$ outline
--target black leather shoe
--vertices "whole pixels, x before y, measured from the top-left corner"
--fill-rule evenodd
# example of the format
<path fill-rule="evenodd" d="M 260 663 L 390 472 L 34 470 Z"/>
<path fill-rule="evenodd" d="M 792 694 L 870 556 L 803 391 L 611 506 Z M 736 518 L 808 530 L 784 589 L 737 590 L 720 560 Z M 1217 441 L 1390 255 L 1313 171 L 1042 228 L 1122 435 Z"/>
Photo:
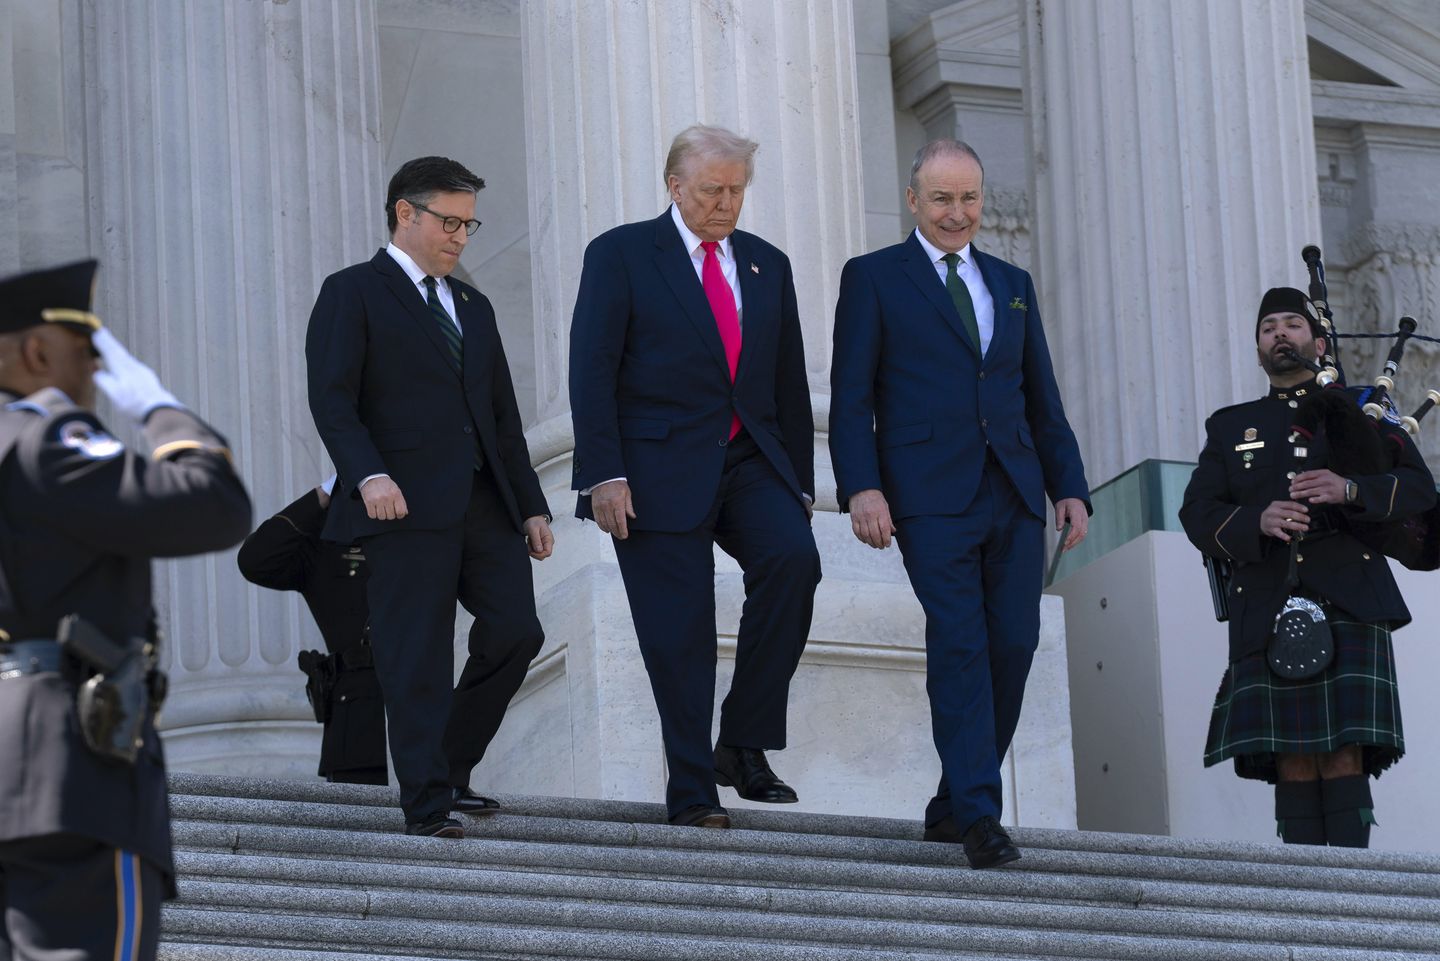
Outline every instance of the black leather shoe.
<path fill-rule="evenodd" d="M 716 783 L 723 786 L 734 787 L 741 798 L 764 803 L 795 803 L 799 797 L 792 788 L 776 776 L 769 766 L 763 750 L 750 748 L 737 748 L 719 745 L 714 750 L 714 766 Z"/>
<path fill-rule="evenodd" d="M 722 807 L 706 805 L 694 805 L 674 815 L 670 816 L 668 820 L 671 825 L 726 829 L 732 825 L 727 811 Z"/>
<path fill-rule="evenodd" d="M 406 823 L 406 835 L 455 839 L 464 838 L 464 829 L 459 821 L 441 814 L 418 823 Z"/>
<path fill-rule="evenodd" d="M 961 843 L 961 836 L 952 818 L 947 816 L 935 824 L 925 828 L 923 838 L 926 842 L 936 842 L 956 844 Z"/>
<path fill-rule="evenodd" d="M 961 840 L 968 860 L 972 869 L 984 869 L 1000 866 L 1020 859 L 1021 853 L 995 817 L 986 816 L 979 819 L 967 829 Z"/>
<path fill-rule="evenodd" d="M 462 814 L 478 816 L 494 814 L 501 808 L 499 802 L 493 799 L 479 795 L 469 788 L 454 788 L 454 798 L 450 810 L 452 814 Z"/>

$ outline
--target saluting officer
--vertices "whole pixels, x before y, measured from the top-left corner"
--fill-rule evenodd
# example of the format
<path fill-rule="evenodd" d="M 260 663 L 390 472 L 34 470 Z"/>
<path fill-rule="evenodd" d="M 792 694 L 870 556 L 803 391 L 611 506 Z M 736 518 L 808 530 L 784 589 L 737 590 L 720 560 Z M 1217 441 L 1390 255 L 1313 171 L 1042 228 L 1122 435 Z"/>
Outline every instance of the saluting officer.
<path fill-rule="evenodd" d="M 368 638 L 368 606 L 366 591 L 369 573 L 362 545 L 337 543 L 321 539 L 336 478 L 334 474 L 321 485 L 309 491 L 261 524 L 245 541 L 237 555 L 237 564 L 244 578 L 265 588 L 300 591 L 322 635 L 329 655 L 306 650 L 300 654 L 301 669 L 309 676 L 307 691 L 318 720 L 324 725 L 318 774 L 333 782 L 387 785 L 384 704 Z"/>
<path fill-rule="evenodd" d="M 0 957 L 39 961 L 156 957 L 160 900 L 174 896 L 174 872 L 162 748 L 152 722 L 163 692 L 163 677 L 154 671 L 155 617 L 151 596 L 150 557 L 196 554 L 233 545 L 249 530 L 250 503 L 222 438 L 177 401 L 149 368 L 134 359 L 89 310 L 97 263 L 86 261 L 0 280 L 0 920 Z M 118 411 L 141 425 L 148 452 L 132 452 L 110 435 L 92 412 L 97 383 Z"/>
<path fill-rule="evenodd" d="M 1237 775 L 1275 783 L 1277 831 L 1285 842 L 1365 848 L 1374 816 L 1369 781 L 1404 754 L 1390 631 L 1410 622 L 1410 615 L 1382 553 L 1359 538 L 1360 525 L 1385 525 L 1428 509 L 1435 501 L 1435 481 L 1407 433 L 1381 422 L 1382 444 L 1393 466 L 1343 475 L 1327 467 L 1299 469 L 1294 449 L 1300 443 L 1314 460 L 1342 438 L 1316 433 L 1312 441 L 1292 440 L 1292 427 L 1318 389 L 1314 375 L 1298 358 L 1314 362 L 1326 352 L 1326 341 L 1304 293 L 1294 288 L 1272 288 L 1261 301 L 1256 329 L 1258 359 L 1272 386 L 1264 398 L 1220 409 L 1207 420 L 1205 444 L 1179 513 L 1187 535 L 1202 552 L 1235 565 L 1229 592 L 1229 662 L 1213 709 L 1204 760 L 1207 767 L 1233 757 Z M 1315 676 L 1291 680 L 1272 671 L 1266 652 L 1279 616 L 1291 594 L 1318 604 L 1332 628 L 1334 659 Z M 1303 534 L 1294 566 L 1299 585 L 1289 585 L 1290 542 Z"/>

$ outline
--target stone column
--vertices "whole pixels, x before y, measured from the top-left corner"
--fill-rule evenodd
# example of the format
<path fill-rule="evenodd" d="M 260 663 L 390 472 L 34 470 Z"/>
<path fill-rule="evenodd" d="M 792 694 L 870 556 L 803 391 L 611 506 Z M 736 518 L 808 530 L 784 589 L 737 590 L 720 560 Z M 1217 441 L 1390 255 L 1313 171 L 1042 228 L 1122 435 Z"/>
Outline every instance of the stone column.
<path fill-rule="evenodd" d="M 759 141 L 755 179 L 748 192 L 739 225 L 777 245 L 792 257 L 813 387 L 824 392 L 828 381 L 829 329 L 841 266 L 864 247 L 851 0 L 728 0 L 719 4 L 648 0 L 600 5 L 572 0 L 535 0 L 527 5 L 523 33 L 537 353 L 537 405 L 540 421 L 561 416 L 568 425 L 567 372 L 568 332 L 584 247 L 592 237 L 618 224 L 657 216 L 669 202 L 662 180 L 664 155 L 674 134 L 696 121 L 724 126 Z"/>
<path fill-rule="evenodd" d="M 1028 0 L 1023 5 L 1023 67 L 1031 122 L 1035 267 L 1056 369 L 1092 484 L 1101 482 L 1145 458 L 1193 459 L 1200 447 L 1205 417 L 1216 408 L 1262 392 L 1253 341 L 1254 312 L 1266 287 L 1306 283 L 1299 248 L 1321 236 L 1303 7 L 1299 1 L 1258 4 L 1213 0 L 1168 4 L 1137 0 Z"/>
<path fill-rule="evenodd" d="M 339 0 L 332 4 L 241 3 L 206 9 L 164 0 L 86 0 L 80 5 L 86 51 L 91 236 L 103 264 L 98 311 L 139 357 L 156 367 L 163 381 L 229 438 L 261 519 L 325 477 L 329 467 L 307 408 L 303 339 L 310 308 L 323 276 L 371 254 L 385 240 L 374 0 Z M 319 646 L 314 626 L 295 598 L 248 586 L 236 572 L 233 552 L 156 565 L 157 600 L 172 688 L 164 717 L 173 769 L 234 773 L 313 774 L 319 729 L 309 717 L 295 660 L 298 647 Z"/>

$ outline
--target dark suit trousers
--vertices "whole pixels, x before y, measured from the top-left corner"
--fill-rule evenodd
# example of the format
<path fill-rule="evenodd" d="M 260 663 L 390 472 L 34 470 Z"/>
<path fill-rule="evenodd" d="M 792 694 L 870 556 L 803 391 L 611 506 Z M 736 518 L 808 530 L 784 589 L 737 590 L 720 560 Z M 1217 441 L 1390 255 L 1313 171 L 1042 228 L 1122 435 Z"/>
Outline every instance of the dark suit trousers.
<path fill-rule="evenodd" d="M 524 538 L 513 528 L 488 469 L 477 471 L 463 524 L 443 530 L 398 530 L 365 538 L 365 553 L 371 569 L 368 588 L 374 658 L 383 693 L 393 759 L 407 822 L 414 823 L 449 810 L 452 787 L 468 786 L 471 769 L 480 761 L 544 639 L 535 609 L 531 568 Z M 468 637 L 468 658 L 452 693 L 455 604 L 457 599 L 476 618 Z"/>
<path fill-rule="evenodd" d="M 72 961 L 76 958 L 123 958 L 132 961 L 152 961 L 156 957 L 160 927 L 160 906 L 167 895 L 165 877 L 158 868 L 137 856 L 76 834 L 54 834 L 0 843 L 0 961 Z"/>
<path fill-rule="evenodd" d="M 1043 580 L 1044 522 L 1028 510 L 1002 469 L 993 459 L 988 459 L 976 498 L 963 515 L 906 517 L 897 523 L 897 538 L 911 582 L 926 615 L 927 685 L 931 707 L 933 736 L 942 764 L 942 780 L 925 816 L 927 827 L 950 815 L 961 832 L 986 814 L 998 818 L 1002 810 L 1000 763 L 1009 748 L 1019 718 L 1025 683 L 1038 642 L 1040 597 Z"/>
<path fill-rule="evenodd" d="M 819 556 L 804 507 L 744 432 L 730 443 L 717 499 L 700 527 L 679 533 L 632 530 L 627 540 L 613 540 L 640 646 L 660 716 L 668 766 L 667 807 L 672 815 L 696 804 L 718 805 L 711 738 L 716 668 L 716 628 L 713 544 L 737 560 L 744 573 L 745 600 L 738 634 L 735 670 L 730 690 L 722 705 L 719 743 L 770 750 L 785 747 L 788 687 L 807 639 L 820 572 Z"/>

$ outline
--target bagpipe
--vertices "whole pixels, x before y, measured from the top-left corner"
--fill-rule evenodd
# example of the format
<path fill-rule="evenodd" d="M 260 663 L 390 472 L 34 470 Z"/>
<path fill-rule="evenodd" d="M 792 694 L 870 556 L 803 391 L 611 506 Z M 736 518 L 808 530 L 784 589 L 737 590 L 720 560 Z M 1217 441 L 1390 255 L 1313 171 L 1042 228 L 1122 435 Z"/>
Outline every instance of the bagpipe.
<path fill-rule="evenodd" d="M 1325 354 L 1314 361 L 1291 349 L 1289 357 L 1315 374 L 1319 390 L 1309 394 L 1297 407 L 1289 438 L 1298 471 L 1326 468 L 1343 477 L 1384 474 L 1394 469 L 1406 453 L 1406 433 L 1412 442 L 1418 435 L 1421 422 L 1440 401 L 1440 390 L 1427 389 L 1423 402 L 1407 417 L 1399 413 L 1394 396 L 1395 381 L 1410 339 L 1440 343 L 1439 339 L 1418 334 L 1414 317 L 1402 316 L 1393 334 L 1338 333 L 1329 303 L 1321 248 L 1308 244 L 1301 253 L 1309 274 L 1308 296 L 1326 344 Z M 1410 569 L 1424 571 L 1440 569 L 1440 505 L 1397 521 L 1373 523 L 1344 520 L 1345 529 L 1359 540 Z M 1347 386 L 1340 350 L 1341 339 L 1388 338 L 1393 340 L 1382 370 L 1372 385 Z M 1227 620 L 1230 563 L 1203 554 L 1218 620 Z M 1301 542 L 1302 534 L 1291 540 L 1292 556 Z M 1317 434 L 1324 439 L 1317 449 Z"/>

